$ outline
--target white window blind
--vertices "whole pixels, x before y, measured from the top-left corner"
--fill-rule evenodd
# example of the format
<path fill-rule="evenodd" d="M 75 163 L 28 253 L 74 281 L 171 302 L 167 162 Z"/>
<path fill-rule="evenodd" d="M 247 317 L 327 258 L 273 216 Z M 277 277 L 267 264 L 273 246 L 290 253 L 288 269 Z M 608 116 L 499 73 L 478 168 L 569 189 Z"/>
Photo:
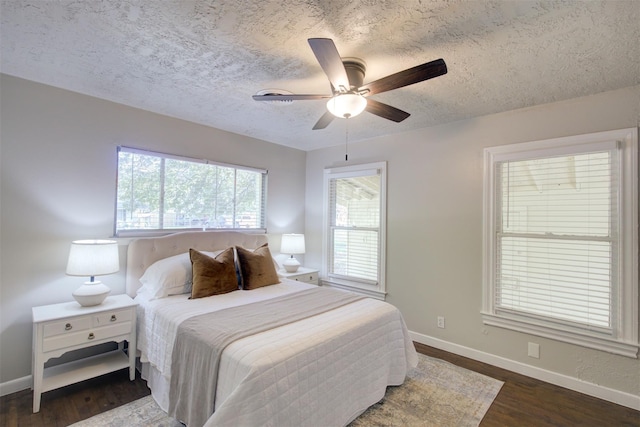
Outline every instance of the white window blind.
<path fill-rule="evenodd" d="M 566 155 L 518 161 L 498 162 L 496 174 L 500 189 L 497 199 L 497 248 L 495 305 L 497 310 L 515 311 L 571 324 L 581 327 L 611 332 L 613 283 L 616 279 L 617 205 L 618 170 L 616 151 L 612 149 L 575 155 Z"/>
<path fill-rule="evenodd" d="M 370 175 L 336 178 L 330 179 L 330 218 L 331 240 L 333 249 L 330 267 L 330 275 L 349 277 L 353 279 L 367 281 L 376 284 L 378 279 L 379 224 L 380 220 L 380 174 L 374 170 Z"/>

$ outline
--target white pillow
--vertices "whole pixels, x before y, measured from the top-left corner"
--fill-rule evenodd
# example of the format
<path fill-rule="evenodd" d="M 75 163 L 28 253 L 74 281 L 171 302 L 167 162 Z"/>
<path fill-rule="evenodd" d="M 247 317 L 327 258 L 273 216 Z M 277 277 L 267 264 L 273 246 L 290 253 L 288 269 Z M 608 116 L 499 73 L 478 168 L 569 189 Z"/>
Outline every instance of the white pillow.
<path fill-rule="evenodd" d="M 157 261 L 147 268 L 140 281 L 143 285 L 137 293 L 146 295 L 151 299 L 163 298 L 172 295 L 182 294 L 191 292 L 192 282 L 192 267 L 190 257 L 188 252 L 165 258 Z M 218 251 L 214 252 L 202 252 L 209 256 L 214 257 L 223 251 Z"/>
<path fill-rule="evenodd" d="M 144 286 L 138 290 L 138 293 L 143 293 L 149 296 L 150 299 L 161 298 L 174 294 L 178 294 L 190 292 L 187 288 L 190 286 L 192 279 L 191 264 L 188 252 L 157 261 L 147 268 L 140 281 Z"/>

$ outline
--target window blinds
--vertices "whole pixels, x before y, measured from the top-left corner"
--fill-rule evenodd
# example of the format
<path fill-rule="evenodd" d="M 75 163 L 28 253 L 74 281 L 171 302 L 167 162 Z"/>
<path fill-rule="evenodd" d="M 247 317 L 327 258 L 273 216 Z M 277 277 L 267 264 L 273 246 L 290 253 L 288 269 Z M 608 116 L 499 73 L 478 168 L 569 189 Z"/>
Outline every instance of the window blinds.
<path fill-rule="evenodd" d="M 379 275 L 379 231 L 381 202 L 380 197 L 380 186 L 381 180 L 379 171 L 373 170 L 359 173 L 329 179 L 329 208 L 330 212 L 329 223 L 329 237 L 332 248 L 329 266 L 329 275 L 373 284 L 377 284 Z"/>
<path fill-rule="evenodd" d="M 612 328 L 612 282 L 616 280 L 617 200 L 618 165 L 615 148 L 586 153 L 500 162 L 496 163 L 496 181 L 498 185 L 496 216 L 495 306 L 497 311 L 512 312 L 588 329 L 610 332 Z"/>

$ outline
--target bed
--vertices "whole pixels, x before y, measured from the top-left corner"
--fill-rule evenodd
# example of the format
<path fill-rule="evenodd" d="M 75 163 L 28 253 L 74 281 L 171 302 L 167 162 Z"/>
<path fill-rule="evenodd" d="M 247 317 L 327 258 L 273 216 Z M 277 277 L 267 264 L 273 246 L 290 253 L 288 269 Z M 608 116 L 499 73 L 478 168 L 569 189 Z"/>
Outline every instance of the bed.
<path fill-rule="evenodd" d="M 150 278 L 166 284 L 166 277 L 158 277 L 156 267 L 180 259 L 184 265 L 184 256 L 192 249 L 212 257 L 217 256 L 226 249 L 239 247 L 257 251 L 267 243 L 266 235 L 224 231 L 178 232 L 167 236 L 136 239 L 129 244 L 127 257 L 126 292 L 138 302 L 138 345 L 142 375 L 147 381 L 155 400 L 161 408 L 190 427 L 211 426 L 339 426 L 348 424 L 384 396 L 387 385 L 402 385 L 408 371 L 417 365 L 417 355 L 400 312 L 388 303 L 338 290 L 347 300 L 333 302 L 312 315 L 301 315 L 293 321 L 274 323 L 274 327 L 245 335 L 224 344 L 216 364 L 206 365 L 214 352 L 184 341 L 184 325 L 207 316 L 234 314 L 229 321 L 236 324 L 248 314 L 261 312 L 257 308 L 267 304 L 282 304 L 290 298 L 296 307 L 301 307 L 303 297 L 312 303 L 319 297 L 337 297 L 323 293 L 327 288 L 279 278 L 278 283 L 249 290 L 240 289 L 214 296 L 190 299 L 191 293 L 176 286 L 171 292 L 150 292 Z M 214 381 L 203 381 L 207 370 L 215 371 Z M 201 336 L 208 336 L 209 332 L 199 325 L 196 329 Z M 213 391 L 212 404 L 206 404 L 208 396 L 203 390 Z M 225 323 L 217 317 L 206 324 Z M 178 412 L 175 401 L 184 401 Z M 269 313 L 278 305 L 262 309 Z"/>

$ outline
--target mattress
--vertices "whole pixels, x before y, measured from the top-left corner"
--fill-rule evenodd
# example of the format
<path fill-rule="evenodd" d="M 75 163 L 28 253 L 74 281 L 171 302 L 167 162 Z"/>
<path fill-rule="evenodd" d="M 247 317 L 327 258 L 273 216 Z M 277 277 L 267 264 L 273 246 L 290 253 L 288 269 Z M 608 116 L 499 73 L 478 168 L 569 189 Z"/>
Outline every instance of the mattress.
<path fill-rule="evenodd" d="M 417 365 L 417 355 L 400 312 L 393 305 L 377 300 L 366 298 L 342 307 L 238 340 L 226 347 L 221 356 L 214 412 L 205 425 L 210 426 L 294 425 L 298 426 L 345 425 L 383 397 L 387 386 L 402 384 L 409 370 Z M 180 323 L 193 316 L 275 297 L 313 287 L 308 284 L 283 279 L 281 283 L 248 291 L 241 290 L 212 297 L 189 300 L 188 293 L 149 301 L 138 295 L 138 347 L 144 367 L 143 371 L 156 401 L 166 411 L 170 393 L 171 363 L 174 340 Z"/>

